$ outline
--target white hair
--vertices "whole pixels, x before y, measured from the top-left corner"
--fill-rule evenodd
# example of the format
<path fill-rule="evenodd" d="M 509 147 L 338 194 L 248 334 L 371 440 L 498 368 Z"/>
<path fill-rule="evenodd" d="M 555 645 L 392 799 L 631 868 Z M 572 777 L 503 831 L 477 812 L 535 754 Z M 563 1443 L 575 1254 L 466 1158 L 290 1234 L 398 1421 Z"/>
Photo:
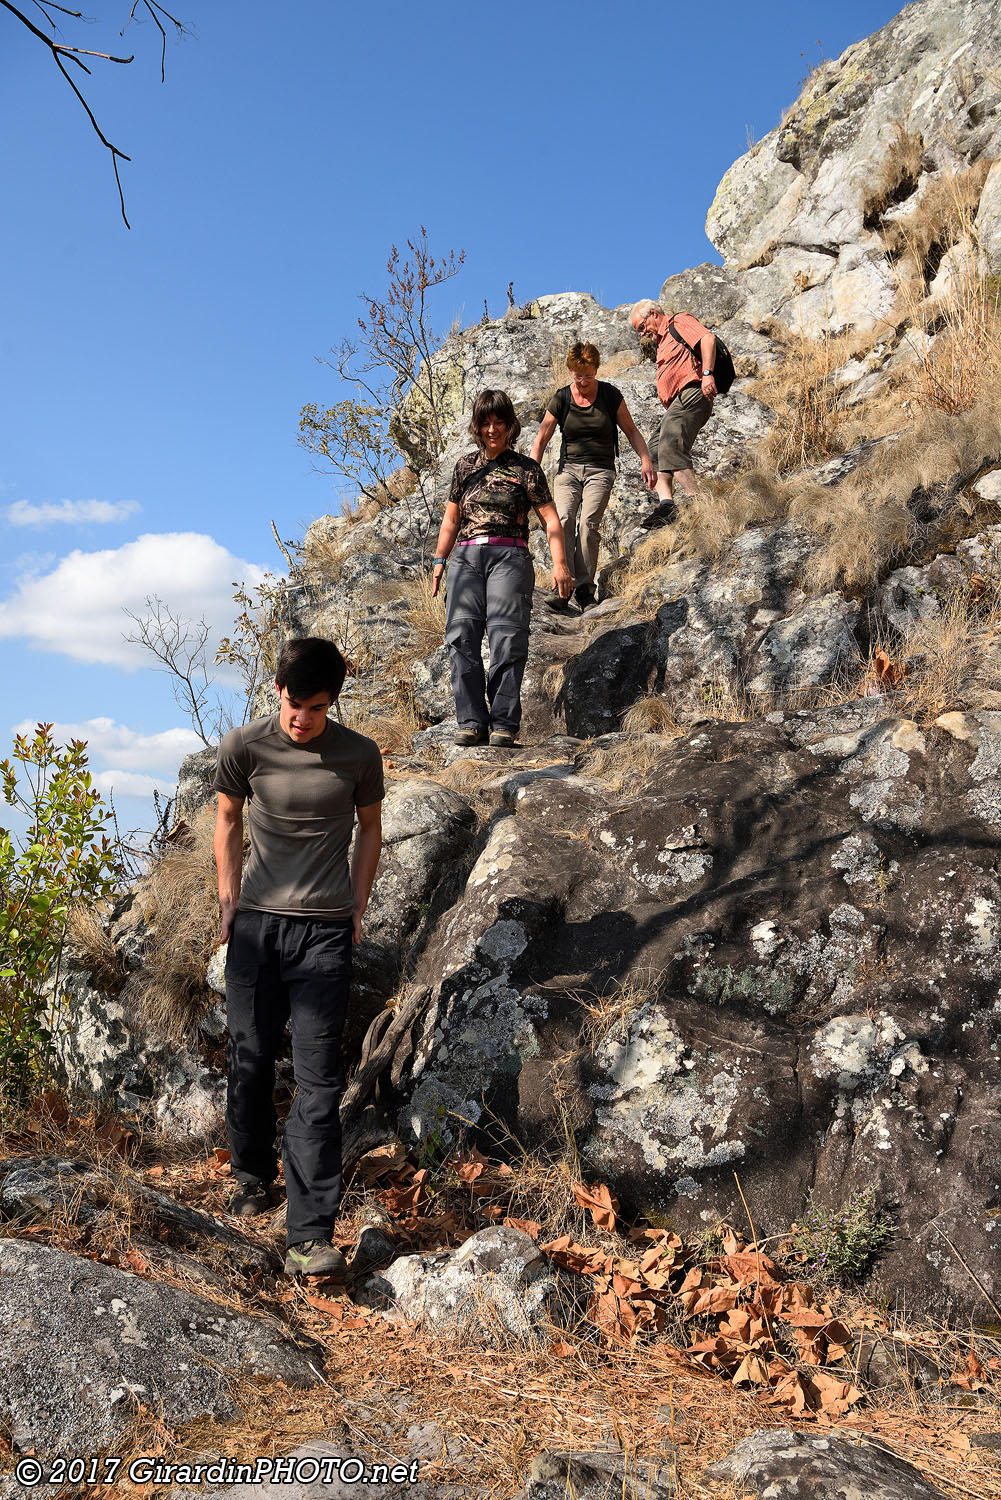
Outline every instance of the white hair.
<path fill-rule="evenodd" d="M 647 316 L 651 311 L 660 313 L 661 309 L 653 299 L 645 298 L 638 301 L 633 305 L 630 315 L 630 321 L 635 329 L 637 323 Z"/>

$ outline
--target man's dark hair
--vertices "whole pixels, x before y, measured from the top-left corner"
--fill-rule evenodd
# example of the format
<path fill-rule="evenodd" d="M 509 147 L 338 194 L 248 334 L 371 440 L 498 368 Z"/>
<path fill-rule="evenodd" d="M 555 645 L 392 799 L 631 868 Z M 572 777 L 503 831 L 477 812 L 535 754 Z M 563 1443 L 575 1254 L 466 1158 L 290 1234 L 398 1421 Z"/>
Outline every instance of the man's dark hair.
<path fill-rule="evenodd" d="M 339 696 L 346 673 L 346 662 L 334 643 L 321 637 L 304 637 L 288 641 L 282 649 L 276 668 L 276 680 L 279 690 L 287 689 L 290 696 L 300 701 L 325 692 L 329 692 L 332 702 Z"/>
<path fill-rule="evenodd" d="M 477 445 L 482 451 L 484 446 L 480 428 L 489 418 L 496 416 L 508 426 L 508 443 L 513 447 L 521 431 L 521 424 L 516 414 L 512 401 L 505 391 L 488 389 L 480 392 L 475 400 L 469 430 Z"/>

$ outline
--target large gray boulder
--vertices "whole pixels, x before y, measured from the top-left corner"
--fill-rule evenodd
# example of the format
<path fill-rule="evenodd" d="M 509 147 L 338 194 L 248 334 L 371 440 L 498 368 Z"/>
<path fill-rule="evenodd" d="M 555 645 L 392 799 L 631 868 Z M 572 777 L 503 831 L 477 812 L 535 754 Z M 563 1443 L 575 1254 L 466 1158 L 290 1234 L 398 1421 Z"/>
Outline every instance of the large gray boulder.
<path fill-rule="evenodd" d="M 834 1435 L 780 1429 L 757 1431 L 739 1442 L 728 1456 L 705 1471 L 708 1478 L 735 1484 L 742 1493 L 752 1492 L 759 1500 L 873 1500 L 945 1500 L 944 1492 L 924 1478 L 912 1464 L 868 1442 L 858 1442 Z"/>
<path fill-rule="evenodd" d="M 16 1447 L 46 1457 L 59 1453 L 91 1453 L 111 1445 L 126 1428 L 138 1402 L 160 1411 L 173 1426 L 203 1415 L 232 1416 L 237 1411 L 227 1386 L 227 1373 L 257 1373 L 303 1388 L 318 1383 L 318 1351 L 293 1344 L 284 1328 L 272 1320 L 235 1313 L 212 1302 L 60 1250 L 4 1238 L 0 1242 L 0 1420 Z"/>
<path fill-rule="evenodd" d="M 432 996 L 402 1080 L 399 1126 L 411 1139 L 448 1141 L 454 1118 L 476 1122 L 499 1115 L 523 1143 L 549 1143 L 570 1119 L 589 1172 L 608 1181 L 630 1210 L 668 1214 L 682 1232 L 743 1211 L 733 1171 L 771 1234 L 800 1217 L 809 1189 L 830 1208 L 871 1183 L 899 1228 L 877 1274 L 939 1316 L 980 1314 L 982 1296 L 962 1266 L 975 1263 L 989 1297 L 1001 1296 L 996 1210 L 1001 1201 L 1001 1136 L 991 1111 L 999 1064 L 993 1018 L 1001 967 L 994 935 L 1001 927 L 1001 894 L 992 853 L 1000 820 L 998 715 L 960 715 L 932 731 L 887 715 L 884 703 L 872 699 L 745 724 L 703 723 L 677 741 L 626 736 L 598 743 L 613 777 L 616 758 L 641 757 L 626 791 L 587 775 L 588 751 L 569 765 L 513 772 L 500 786 L 501 807 L 458 901 L 439 921 L 417 967 Z"/>

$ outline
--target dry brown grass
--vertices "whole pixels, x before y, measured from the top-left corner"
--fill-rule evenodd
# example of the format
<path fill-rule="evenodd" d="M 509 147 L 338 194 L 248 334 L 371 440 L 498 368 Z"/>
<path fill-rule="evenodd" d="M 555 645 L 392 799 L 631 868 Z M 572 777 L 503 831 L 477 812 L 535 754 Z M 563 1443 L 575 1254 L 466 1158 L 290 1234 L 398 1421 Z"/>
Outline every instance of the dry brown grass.
<path fill-rule="evenodd" d="M 584 775 L 604 782 L 614 791 L 636 794 L 641 793 L 661 764 L 667 743 L 662 735 L 655 734 L 640 734 L 627 741 L 621 741 L 612 746 L 597 746 L 586 752 L 582 759 L 581 768 Z"/>
<path fill-rule="evenodd" d="M 663 992 L 663 975 L 660 970 L 637 971 L 622 982 L 613 984 L 604 994 L 580 997 L 582 1008 L 586 1016 L 582 1031 L 582 1037 L 591 1053 L 597 1051 L 606 1040 L 613 1037 L 625 1040 L 633 1017 L 647 1003 L 660 997 Z"/>
<path fill-rule="evenodd" d="M 895 134 L 881 162 L 878 170 L 863 195 L 863 223 L 868 230 L 878 228 L 887 210 L 904 201 L 916 190 L 921 177 L 924 142 L 920 133 L 908 131 L 902 122 L 898 121 L 895 128 Z"/>
<path fill-rule="evenodd" d="M 903 279 L 914 278 L 925 288 L 930 284 L 947 250 L 969 235 L 976 215 L 985 180 L 993 162 L 982 160 L 961 172 L 942 172 L 929 179 L 910 212 L 882 227 L 880 231 L 889 255 L 900 264 L 899 271 Z"/>
<path fill-rule="evenodd" d="M 946 711 L 996 707 L 1001 653 L 1001 562 L 997 557 L 983 572 L 973 573 L 964 587 L 940 601 L 937 613 L 911 625 L 895 655 L 907 672 L 894 693 L 894 701 L 917 723 L 927 727 Z"/>
<path fill-rule="evenodd" d="M 74 957 L 92 978 L 97 988 L 109 995 L 117 995 L 126 981 L 127 974 L 106 923 L 106 914 L 93 907 L 80 904 L 72 907 L 67 920 L 67 938 Z"/>
<path fill-rule="evenodd" d="M 638 366 L 642 362 L 639 349 L 626 348 L 613 353 L 607 359 L 603 359 L 598 372 L 598 379 L 613 380 L 617 377 Z"/>
<path fill-rule="evenodd" d="M 445 597 L 441 591 L 435 598 L 432 594 L 432 575 L 423 570 L 406 583 L 406 618 L 412 637 L 406 654 L 413 659 L 423 657 L 443 644 L 445 629 Z"/>
<path fill-rule="evenodd" d="M 622 718 L 622 728 L 624 732 L 640 734 L 654 734 L 664 737 L 676 737 L 684 732 L 667 697 L 659 694 L 651 694 L 637 700 Z"/>
<path fill-rule="evenodd" d="M 410 683 L 402 675 L 390 677 L 388 689 L 375 701 L 352 702 L 350 697 L 342 701 L 343 722 L 350 728 L 373 739 L 384 754 L 400 754 L 409 752 L 415 734 L 427 726 L 416 703 Z"/>
<path fill-rule="evenodd" d="M 851 385 L 839 375 L 845 365 L 870 353 L 887 331 L 872 330 L 813 338 L 800 331 L 776 328 L 771 335 L 780 346 L 780 357 L 761 372 L 750 385 L 750 392 L 774 411 L 776 418 L 761 447 L 776 469 L 781 470 L 815 464 L 843 452 L 857 439 L 860 415 L 852 401 Z"/>
<path fill-rule="evenodd" d="M 205 1010 L 210 997 L 205 980 L 206 967 L 219 939 L 219 917 L 217 879 L 213 850 L 214 813 L 208 808 L 194 819 L 185 838 L 153 866 L 141 884 L 137 896 L 150 930 L 142 968 L 130 977 L 123 995 L 136 1021 L 160 1037 L 190 1042 L 192 1028 Z"/>

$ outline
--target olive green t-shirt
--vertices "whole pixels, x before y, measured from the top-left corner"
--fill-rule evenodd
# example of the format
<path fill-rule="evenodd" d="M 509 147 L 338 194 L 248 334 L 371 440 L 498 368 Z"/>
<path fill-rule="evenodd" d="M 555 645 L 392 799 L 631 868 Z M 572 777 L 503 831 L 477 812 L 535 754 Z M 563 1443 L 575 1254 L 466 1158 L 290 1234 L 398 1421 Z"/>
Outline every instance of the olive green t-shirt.
<path fill-rule="evenodd" d="M 247 800 L 251 852 L 243 874 L 239 909 L 332 920 L 350 916 L 353 902 L 347 858 L 356 808 L 379 802 L 384 796 L 382 756 L 374 741 L 328 718 L 325 732 L 305 744 L 295 744 L 281 728 L 278 713 L 229 731 L 220 744 L 214 786 L 216 791 Z"/>

